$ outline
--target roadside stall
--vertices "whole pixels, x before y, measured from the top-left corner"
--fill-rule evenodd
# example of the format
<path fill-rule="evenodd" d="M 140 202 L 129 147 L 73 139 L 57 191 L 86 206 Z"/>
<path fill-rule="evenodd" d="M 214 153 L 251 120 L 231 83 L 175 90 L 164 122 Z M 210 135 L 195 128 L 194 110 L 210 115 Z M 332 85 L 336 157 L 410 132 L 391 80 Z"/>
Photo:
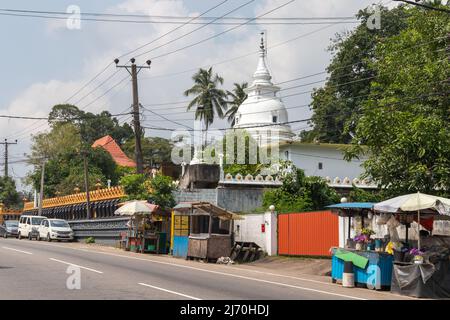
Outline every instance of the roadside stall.
<path fill-rule="evenodd" d="M 181 203 L 174 208 L 173 217 L 173 246 L 172 251 L 175 256 L 185 257 L 189 259 L 196 258 L 206 260 L 204 261 L 216 260 L 221 257 L 227 257 L 231 254 L 232 241 L 233 220 L 240 219 L 239 215 L 226 210 L 207 202 L 192 202 L 188 203 Z"/>
<path fill-rule="evenodd" d="M 344 274 L 344 267 L 346 262 L 351 262 L 353 266 L 354 281 L 357 285 L 379 290 L 389 288 L 391 284 L 393 258 L 390 254 L 385 252 L 383 247 L 384 239 L 373 239 L 374 232 L 369 227 L 372 223 L 374 216 L 373 209 L 374 203 L 358 202 L 353 203 L 342 203 L 328 206 L 334 214 L 348 218 L 348 227 L 346 237 L 345 248 L 335 247 L 331 248 L 332 258 L 332 272 L 331 276 L 333 282 L 342 281 Z M 353 239 L 351 238 L 352 230 L 357 234 Z"/>
<path fill-rule="evenodd" d="M 401 252 L 396 257 L 393 268 L 391 291 L 399 294 L 417 297 L 430 298 L 450 298 L 450 241 L 449 237 L 432 236 L 432 224 L 428 222 L 437 219 L 450 219 L 450 199 L 417 193 L 401 196 L 378 203 L 374 207 L 375 211 L 395 214 L 399 220 L 416 222 L 418 239 L 417 240 L 417 247 L 412 247 L 412 242 L 406 237 L 405 242 L 392 242 L 393 251 Z"/>
<path fill-rule="evenodd" d="M 128 229 L 127 233 L 124 236 L 124 246 L 125 250 L 144 253 L 166 253 L 168 228 L 169 222 L 169 214 L 156 205 L 151 204 L 146 201 L 128 201 L 130 202 L 123 203 L 120 208 L 115 211 L 115 215 L 129 216 Z"/>

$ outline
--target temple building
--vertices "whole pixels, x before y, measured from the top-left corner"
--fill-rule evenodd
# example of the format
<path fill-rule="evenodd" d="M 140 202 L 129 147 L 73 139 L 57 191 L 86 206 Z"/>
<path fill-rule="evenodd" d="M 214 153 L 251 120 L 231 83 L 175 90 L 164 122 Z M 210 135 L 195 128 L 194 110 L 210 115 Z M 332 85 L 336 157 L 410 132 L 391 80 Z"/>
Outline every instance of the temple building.
<path fill-rule="evenodd" d="M 348 146 L 340 144 L 320 143 L 310 143 L 302 142 L 292 130 L 289 124 L 289 116 L 282 99 L 278 94 L 281 88 L 273 84 L 267 61 L 266 46 L 262 36 L 259 52 L 259 59 L 252 83 L 246 90 L 248 97 L 241 105 L 236 113 L 234 129 L 246 130 L 260 146 L 267 144 L 273 145 L 275 143 L 279 145 L 279 158 L 292 161 L 297 167 L 303 169 L 308 176 L 320 176 L 327 179 L 330 184 L 345 184 L 350 185 L 355 182 L 360 183 L 359 177 L 363 172 L 362 164 L 365 158 L 348 161 L 344 160 L 344 149 Z"/>
<path fill-rule="evenodd" d="M 283 141 L 292 139 L 294 135 L 288 123 L 288 114 L 282 101 L 277 95 L 280 89 L 280 87 L 274 85 L 271 81 L 272 77 L 268 69 L 266 59 L 266 51 L 264 41 L 262 38 L 259 53 L 259 59 L 256 71 L 253 76 L 253 83 L 245 90 L 248 96 L 246 100 L 241 105 L 236 113 L 234 129 L 239 129 L 243 128 L 260 144 L 271 143 L 274 139 Z"/>

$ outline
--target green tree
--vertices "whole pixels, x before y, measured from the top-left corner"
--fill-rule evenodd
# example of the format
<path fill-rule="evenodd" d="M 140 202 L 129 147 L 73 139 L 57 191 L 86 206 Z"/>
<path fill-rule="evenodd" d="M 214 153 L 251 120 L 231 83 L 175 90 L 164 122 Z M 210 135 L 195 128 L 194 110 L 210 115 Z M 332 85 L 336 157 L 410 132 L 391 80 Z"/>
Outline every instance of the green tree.
<path fill-rule="evenodd" d="M 228 122 L 230 122 L 233 127 L 235 123 L 235 116 L 238 110 L 240 105 L 246 100 L 248 95 L 245 91 L 245 90 L 248 86 L 248 82 L 245 82 L 241 84 L 237 83 L 234 83 L 234 87 L 232 91 L 227 91 L 227 95 L 229 99 L 228 104 L 229 108 L 225 114 L 226 117 L 228 117 Z"/>
<path fill-rule="evenodd" d="M 159 164 L 169 162 L 171 161 L 171 153 L 173 146 L 172 142 L 167 139 L 159 137 L 142 137 L 141 143 L 142 147 L 142 151 L 144 162 L 144 166 L 149 166 L 152 164 Z M 129 157 L 134 159 L 134 139 L 129 139 L 123 146 L 123 150 Z"/>
<path fill-rule="evenodd" d="M 448 35 L 450 31 L 450 15 L 437 11 L 409 8 L 408 27 L 395 36 L 390 37 L 377 47 L 371 68 L 379 75 L 371 84 L 371 92 L 362 109 L 362 116 L 356 128 L 352 147 L 347 152 L 347 158 L 357 157 L 365 153 L 370 157 L 364 164 L 365 175 L 378 182 L 388 195 L 395 195 L 418 191 L 435 194 L 448 195 L 450 188 L 450 105 L 448 76 L 450 72 L 450 64 L 446 50 L 448 46 Z M 366 149 L 361 148 L 362 144 L 367 145 Z"/>
<path fill-rule="evenodd" d="M 381 18 L 381 29 L 370 30 L 366 24 L 373 12 L 369 7 L 358 12 L 357 17 L 361 22 L 353 31 L 337 34 L 329 48 L 333 56 L 331 63 L 327 68 L 329 75 L 325 84 L 322 88 L 314 90 L 310 107 L 313 112 L 312 118 L 313 130 L 301 132 L 302 139 L 306 141 L 317 140 L 321 142 L 340 143 L 348 143 L 361 114 L 361 105 L 367 100 L 372 80 L 378 75 L 377 70 L 372 66 L 372 61 L 377 58 L 375 54 L 377 48 L 390 38 L 406 28 L 409 12 L 402 6 L 389 10 L 385 7 L 380 8 Z"/>
<path fill-rule="evenodd" d="M 123 188 L 126 195 L 125 200 L 148 200 L 150 193 L 149 189 L 146 184 L 147 180 L 146 176 L 143 174 L 132 174 L 124 176 L 120 179 L 120 184 Z"/>
<path fill-rule="evenodd" d="M 175 189 L 172 178 L 167 176 L 157 175 L 150 180 L 150 187 L 152 191 L 148 200 L 152 203 L 160 206 L 161 208 L 166 210 L 174 207 L 176 203 L 173 193 Z"/>
<path fill-rule="evenodd" d="M 1 203 L 7 208 L 17 208 L 21 207 L 22 201 L 19 194 L 16 189 L 16 185 L 14 180 L 10 177 L 0 177 L 0 203 Z"/>
<path fill-rule="evenodd" d="M 42 163 L 45 157 L 46 161 L 44 180 L 44 193 L 45 197 L 55 196 L 57 191 L 63 194 L 68 194 L 73 193 L 73 189 L 77 185 L 84 191 L 84 171 L 83 158 L 80 153 L 82 147 L 79 140 L 78 129 L 75 124 L 69 123 L 60 124 L 52 128 L 50 132 L 38 134 L 32 137 L 31 151 L 28 160 L 34 167 L 33 171 L 29 172 L 25 181 L 39 191 L 40 185 Z M 94 188 L 95 183 L 100 179 L 104 185 L 107 179 L 111 180 L 113 185 L 117 184 L 119 178 L 115 163 L 110 154 L 100 148 L 83 148 L 87 153 L 90 188 Z"/>
<path fill-rule="evenodd" d="M 322 210 L 325 206 L 338 202 L 339 197 L 335 190 L 329 187 L 324 179 L 320 177 L 306 177 L 303 170 L 297 168 L 290 163 L 291 171 L 292 172 L 284 173 L 282 186 L 279 188 L 271 190 L 265 192 L 263 198 L 263 204 L 264 208 L 268 208 L 271 205 L 275 205 L 277 212 L 285 213 L 288 212 L 299 212 L 317 210 Z"/>
<path fill-rule="evenodd" d="M 131 126 L 127 122 L 120 126 L 118 119 L 112 116 L 110 112 L 106 111 L 103 111 L 98 114 L 94 114 L 89 112 L 84 112 L 74 105 L 66 104 L 54 105 L 49 115 L 49 122 L 52 128 L 56 128 L 61 125 L 72 124 L 77 127 L 80 136 L 87 145 L 91 144 L 96 140 L 104 136 L 109 135 L 120 145 L 121 145 L 134 136 Z"/>
<path fill-rule="evenodd" d="M 219 85 L 223 85 L 224 79 L 217 74 L 213 74 L 212 67 L 207 70 L 201 69 L 193 75 L 192 80 L 194 81 L 194 85 L 189 89 L 184 92 L 184 96 L 195 96 L 189 104 L 187 108 L 188 111 L 195 107 L 195 119 L 203 121 L 205 125 L 205 131 L 207 131 L 209 127 L 213 122 L 216 114 L 222 119 L 224 116 L 224 112 L 227 108 L 226 95 L 225 91 L 219 88 Z"/>

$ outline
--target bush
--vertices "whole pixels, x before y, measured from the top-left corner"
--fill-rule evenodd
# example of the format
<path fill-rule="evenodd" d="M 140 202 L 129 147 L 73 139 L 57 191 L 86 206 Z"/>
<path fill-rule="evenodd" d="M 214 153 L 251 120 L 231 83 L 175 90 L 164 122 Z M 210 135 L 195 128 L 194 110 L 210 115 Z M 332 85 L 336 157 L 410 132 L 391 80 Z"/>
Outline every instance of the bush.
<path fill-rule="evenodd" d="M 89 237 L 85 239 L 85 243 L 88 244 L 96 243 L 95 242 L 95 238 L 93 237 Z"/>
<path fill-rule="evenodd" d="M 303 170 L 295 168 L 291 163 L 292 172 L 284 175 L 283 185 L 277 189 L 270 190 L 264 193 L 263 202 L 264 209 L 266 209 L 273 204 L 278 212 L 295 212 L 321 210 L 327 205 L 335 203 L 339 201 L 339 197 L 335 190 L 329 187 L 324 179 L 320 177 L 306 177 Z"/>

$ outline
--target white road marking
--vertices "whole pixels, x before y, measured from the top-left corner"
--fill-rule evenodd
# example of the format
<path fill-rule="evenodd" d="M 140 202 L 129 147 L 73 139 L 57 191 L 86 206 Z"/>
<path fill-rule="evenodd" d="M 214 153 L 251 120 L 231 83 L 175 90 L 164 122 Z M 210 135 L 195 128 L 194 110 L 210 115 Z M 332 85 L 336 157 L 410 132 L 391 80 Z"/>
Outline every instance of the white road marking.
<path fill-rule="evenodd" d="M 170 293 L 176 295 L 182 296 L 190 299 L 197 300 L 202 300 L 202 299 L 191 296 L 177 292 L 173 291 L 158 287 L 143 283 L 137 283 L 140 285 L 148 287 L 162 291 Z"/>
<path fill-rule="evenodd" d="M 167 265 L 194 270 L 201 271 L 209 273 L 217 274 L 230 277 L 234 277 L 248 280 L 266 283 L 276 285 L 288 287 L 307 291 L 311 291 L 324 294 L 342 297 L 350 299 L 361 300 L 368 300 L 368 299 L 352 296 L 336 293 L 329 292 L 321 290 L 309 288 L 299 286 L 291 285 L 283 283 L 243 276 L 216 271 L 209 270 L 188 266 L 165 262 L 157 261 L 154 260 L 135 257 L 126 256 L 115 254 L 103 252 L 94 252 L 96 253 L 132 259 L 160 264 Z M 93 253 L 93 251 L 89 250 L 79 249 L 75 249 L 78 250 Z"/>
<path fill-rule="evenodd" d="M 79 267 L 79 268 L 94 272 L 101 274 L 104 272 L 96 270 L 91 268 L 85 267 L 72 263 L 60 260 L 53 258 L 49 258 L 50 260 L 61 263 L 73 266 Z"/>
<path fill-rule="evenodd" d="M 362 300 L 368 300 L 368 299 L 336 293 L 329 292 L 316 289 L 308 288 L 299 286 L 291 285 L 279 282 L 265 280 L 249 277 L 227 273 L 199 268 L 189 266 L 166 262 L 158 261 L 152 259 L 148 259 L 130 256 L 98 251 L 95 251 L 59 245 L 42 243 L 43 245 L 47 245 L 52 246 L 63 248 L 69 248 L 75 250 L 91 253 L 98 254 L 102 254 L 106 255 L 113 256 L 154 263 L 173 266 L 177 267 L 206 272 L 230 277 L 234 277 L 244 279 L 287 287 L 308 291 L 311 291 L 319 293 L 347 298 L 351 299 Z M 304 279 L 298 278 L 300 280 Z"/>
<path fill-rule="evenodd" d="M 14 251 L 30 255 L 34 254 L 30 252 L 29 252 L 16 249 L 8 247 L 4 247 L 4 246 L 1 248 Z"/>

